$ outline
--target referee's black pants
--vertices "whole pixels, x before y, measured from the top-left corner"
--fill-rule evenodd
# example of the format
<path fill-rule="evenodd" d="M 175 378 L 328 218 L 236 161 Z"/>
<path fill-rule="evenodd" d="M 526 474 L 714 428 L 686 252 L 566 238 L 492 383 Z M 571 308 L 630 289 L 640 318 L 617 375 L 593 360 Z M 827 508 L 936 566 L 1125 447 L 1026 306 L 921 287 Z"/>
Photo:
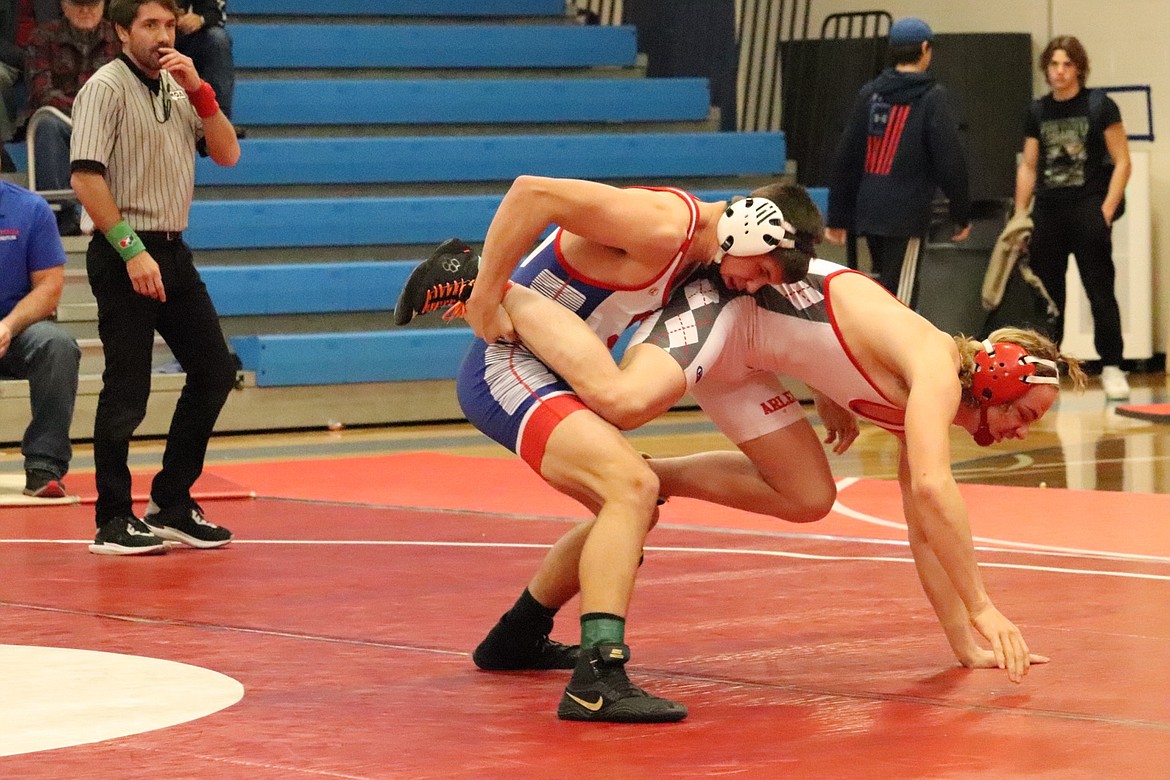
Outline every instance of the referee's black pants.
<path fill-rule="evenodd" d="M 216 420 L 235 382 L 235 363 L 228 349 L 212 302 L 194 264 L 190 250 L 177 234 L 139 233 L 148 251 L 159 265 L 166 296 L 165 304 L 134 292 L 123 261 L 102 235 L 96 235 L 87 248 L 87 268 L 90 284 L 98 306 L 98 328 L 106 360 L 94 427 L 94 456 L 98 497 L 95 512 L 97 524 L 132 513 L 131 480 L 128 459 L 129 441 L 145 415 L 150 392 L 154 334 L 158 331 L 186 374 L 186 381 L 174 411 L 163 456 L 162 468 L 152 481 L 151 498 L 162 508 L 191 503 L 190 489 L 202 472 L 208 443 Z"/>
<path fill-rule="evenodd" d="M 1034 227 L 1029 247 L 1029 261 L 1031 268 L 1043 283 L 1059 310 L 1059 315 L 1052 325 L 1050 336 L 1058 345 L 1063 337 L 1066 297 L 1066 277 L 1069 254 L 1074 255 L 1081 280 L 1088 299 L 1093 320 L 1094 345 L 1103 365 L 1120 365 L 1123 357 L 1123 339 L 1119 308 L 1115 293 L 1115 268 L 1112 256 L 1111 226 L 1105 224 L 1100 198 L 1082 197 L 1077 200 L 1065 203 L 1036 202 L 1032 215 Z"/>

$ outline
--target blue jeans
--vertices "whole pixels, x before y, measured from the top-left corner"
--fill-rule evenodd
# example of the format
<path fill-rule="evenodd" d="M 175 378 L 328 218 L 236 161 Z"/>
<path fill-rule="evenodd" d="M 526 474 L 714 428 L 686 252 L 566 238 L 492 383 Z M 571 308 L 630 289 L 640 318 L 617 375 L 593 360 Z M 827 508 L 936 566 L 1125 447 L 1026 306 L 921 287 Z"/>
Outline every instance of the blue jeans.
<path fill-rule="evenodd" d="M 38 190 L 67 190 L 71 188 L 70 175 L 70 158 L 71 126 L 54 115 L 43 113 L 37 125 L 34 143 L 36 182 L 33 183 Z"/>
<path fill-rule="evenodd" d="M 32 419 L 24 434 L 22 448 L 26 471 L 35 468 L 50 472 L 57 478 L 63 477 L 68 470 L 72 452 L 69 434 L 77 391 L 80 357 L 80 351 L 75 340 L 63 327 L 52 321 L 41 321 L 31 325 L 13 339 L 7 353 L 0 357 L 0 374 L 29 381 Z"/>
<path fill-rule="evenodd" d="M 226 117 L 231 118 L 235 78 L 232 45 L 232 39 L 223 26 L 206 26 L 190 35 L 179 35 L 176 40 L 175 48 L 180 52 L 192 58 L 196 69 L 202 79 L 208 82 L 215 91 L 219 105 Z"/>

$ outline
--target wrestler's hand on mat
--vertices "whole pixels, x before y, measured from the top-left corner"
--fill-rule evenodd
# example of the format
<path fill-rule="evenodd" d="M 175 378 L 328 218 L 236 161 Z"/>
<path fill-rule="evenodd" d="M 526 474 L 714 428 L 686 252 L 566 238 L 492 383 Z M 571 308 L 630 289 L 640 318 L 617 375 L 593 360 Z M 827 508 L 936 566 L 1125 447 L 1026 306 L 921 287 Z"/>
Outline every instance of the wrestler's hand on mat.
<path fill-rule="evenodd" d="M 1027 672 L 1031 657 L 1030 653 L 1019 629 L 990 602 L 971 616 L 971 622 L 978 632 L 991 643 L 995 666 L 1007 671 L 1009 679 L 1015 683 L 1020 683 Z"/>
<path fill-rule="evenodd" d="M 464 317 L 476 335 L 489 343 L 502 339 L 508 341 L 517 341 L 515 330 L 510 318 L 499 300 L 490 301 L 483 297 L 477 297 L 476 291 L 472 292 L 466 303 Z"/>
<path fill-rule="evenodd" d="M 994 652 L 989 649 L 978 647 L 971 654 L 959 660 L 964 667 L 974 669 L 986 669 L 999 668 Z M 1050 662 L 1049 657 L 1029 652 L 1029 664 L 1041 664 Z"/>
<path fill-rule="evenodd" d="M 841 454 L 845 452 L 860 434 L 856 416 L 846 409 L 817 391 L 813 391 L 815 405 L 819 416 L 826 431 L 826 435 L 823 441 L 826 445 L 834 445 L 832 449 L 834 453 Z"/>

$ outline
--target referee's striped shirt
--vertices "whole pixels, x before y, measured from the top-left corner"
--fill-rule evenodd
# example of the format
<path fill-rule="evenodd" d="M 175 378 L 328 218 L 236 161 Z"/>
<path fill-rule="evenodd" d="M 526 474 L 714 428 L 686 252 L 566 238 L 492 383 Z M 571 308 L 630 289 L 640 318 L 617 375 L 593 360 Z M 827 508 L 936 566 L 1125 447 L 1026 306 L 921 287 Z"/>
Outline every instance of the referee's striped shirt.
<path fill-rule="evenodd" d="M 77 94 L 72 112 L 71 169 L 104 173 L 117 207 L 133 229 L 141 231 L 183 231 L 187 226 L 194 189 L 195 148 L 204 128 L 185 92 L 164 70 L 159 81 L 148 79 L 124 54 L 97 70 Z"/>

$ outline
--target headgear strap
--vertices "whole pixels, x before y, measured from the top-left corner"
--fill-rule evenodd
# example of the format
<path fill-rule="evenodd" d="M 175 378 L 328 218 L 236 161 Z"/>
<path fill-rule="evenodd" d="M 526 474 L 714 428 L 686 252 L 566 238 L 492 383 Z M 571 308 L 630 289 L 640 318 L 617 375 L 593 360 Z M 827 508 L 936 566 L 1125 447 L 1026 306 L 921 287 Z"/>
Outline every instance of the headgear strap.
<path fill-rule="evenodd" d="M 1054 361 L 1031 356 L 1020 346 L 1009 342 L 993 343 L 985 340 L 983 344 L 985 351 L 974 354 L 975 370 L 972 383 L 972 393 L 981 406 L 995 406 L 1013 401 L 1024 395 L 1032 384 L 1059 384 L 1057 365 Z"/>

